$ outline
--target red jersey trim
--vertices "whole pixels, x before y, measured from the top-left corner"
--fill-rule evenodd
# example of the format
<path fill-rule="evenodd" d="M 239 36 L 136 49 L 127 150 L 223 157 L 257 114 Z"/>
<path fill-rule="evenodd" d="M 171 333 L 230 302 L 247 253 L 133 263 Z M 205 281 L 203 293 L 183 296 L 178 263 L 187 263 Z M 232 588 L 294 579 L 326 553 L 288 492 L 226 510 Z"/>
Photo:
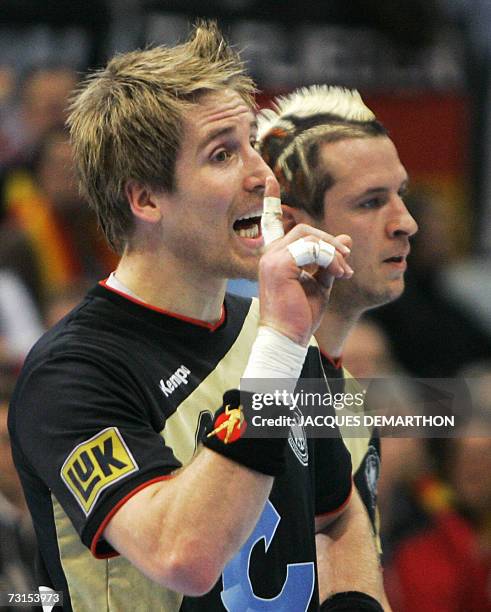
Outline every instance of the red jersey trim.
<path fill-rule="evenodd" d="M 172 317 L 182 321 L 208 329 L 213 332 L 221 326 L 225 320 L 225 310 L 224 305 L 222 305 L 220 318 L 217 322 L 213 324 L 203 321 L 161 309 L 142 301 L 112 287 L 107 284 L 107 278 L 99 282 L 99 284 L 108 290 L 113 292 L 141 306 L 164 315 Z"/>
<path fill-rule="evenodd" d="M 142 484 L 137 487 L 118 502 L 111 510 L 102 522 L 93 538 L 91 545 L 90 550 L 94 557 L 98 559 L 105 559 L 119 556 L 119 552 L 115 551 L 106 553 L 97 553 L 96 549 L 98 541 L 102 536 L 102 534 L 110 520 L 119 509 L 132 497 L 137 493 L 148 486 L 157 482 L 173 478 L 173 475 L 168 475 L 166 476 L 156 477 Z"/>
<path fill-rule="evenodd" d="M 335 358 L 331 357 L 328 353 L 324 351 L 319 347 L 319 350 L 323 357 L 328 360 L 335 369 L 341 369 L 342 367 L 343 357 L 341 356 L 337 358 Z"/>
<path fill-rule="evenodd" d="M 351 482 L 350 490 L 348 495 L 342 504 L 337 508 L 333 510 L 323 513 L 315 515 L 315 518 L 327 518 L 338 513 L 346 508 L 351 498 L 353 493 L 354 483 L 352 477 Z"/>

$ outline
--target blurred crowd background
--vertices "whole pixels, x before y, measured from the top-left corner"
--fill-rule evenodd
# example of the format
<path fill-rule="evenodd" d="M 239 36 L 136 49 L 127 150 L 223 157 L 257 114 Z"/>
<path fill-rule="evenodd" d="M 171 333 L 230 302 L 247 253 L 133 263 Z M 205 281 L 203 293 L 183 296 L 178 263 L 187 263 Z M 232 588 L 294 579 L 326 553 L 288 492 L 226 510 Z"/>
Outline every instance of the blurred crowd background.
<path fill-rule="evenodd" d="M 33 534 L 10 456 L 6 423 L 7 405 L 21 364 L 32 343 L 76 304 L 90 286 L 113 270 L 118 259 L 106 247 L 90 211 L 78 194 L 64 122 L 69 95 L 87 69 L 102 66 L 112 54 L 148 44 L 173 44 L 183 39 L 195 17 L 214 17 L 239 48 L 260 88 L 259 106 L 269 105 L 272 97 L 304 84 L 325 83 L 356 87 L 389 130 L 412 180 L 408 203 L 421 228 L 414 240 L 404 297 L 374 312 L 359 324 L 344 354 L 344 365 L 360 378 L 399 375 L 395 390 L 399 402 L 410 404 L 410 377 L 461 377 L 472 391 L 472 416 L 459 439 L 383 438 L 382 445 L 383 466 L 379 493 L 386 586 L 395 612 L 484 612 L 491 609 L 491 273 L 491 6 L 490 0 L 331 0 L 327 1 L 217 0 L 3 0 L 0 6 L 0 590 L 28 590 L 33 580 Z M 238 293 L 253 294 L 255 285 L 240 280 L 232 286 Z"/>

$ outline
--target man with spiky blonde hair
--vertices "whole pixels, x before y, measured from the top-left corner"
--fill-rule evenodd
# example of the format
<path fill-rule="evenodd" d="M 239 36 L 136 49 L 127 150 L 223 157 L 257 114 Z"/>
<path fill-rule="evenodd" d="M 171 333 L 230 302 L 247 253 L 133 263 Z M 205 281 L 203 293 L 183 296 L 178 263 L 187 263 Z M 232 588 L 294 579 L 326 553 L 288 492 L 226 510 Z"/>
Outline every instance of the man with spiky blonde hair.
<path fill-rule="evenodd" d="M 103 70 L 95 72 L 84 81 L 74 96 L 68 121 L 78 167 L 82 192 L 97 213 L 99 222 L 111 246 L 121 254 L 130 240 L 135 221 L 126 203 L 125 184 L 128 178 L 171 192 L 175 189 L 175 166 L 183 129 L 183 114 L 193 108 L 193 104 L 203 92 L 217 92 L 229 87 L 238 93 L 248 107 L 253 107 L 254 83 L 245 73 L 238 56 L 214 28 L 199 27 L 190 41 L 172 48 L 156 47 L 115 56 Z"/>
<path fill-rule="evenodd" d="M 273 109 L 266 109 L 260 114 L 258 133 L 261 153 L 280 183 L 285 231 L 289 231 L 297 225 L 305 223 L 336 235 L 342 233 L 350 236 L 352 243 L 349 261 L 355 273 L 352 278 L 335 281 L 331 294 L 329 307 L 315 335 L 320 347 L 324 368 L 332 386 L 343 391 L 342 351 L 350 331 L 365 311 L 396 299 L 403 291 L 407 256 L 410 250 L 409 239 L 417 230 L 417 225 L 404 204 L 403 197 L 407 188 L 408 176 L 398 157 L 397 151 L 386 130 L 363 101 L 358 92 L 337 87 L 316 85 L 300 89 L 276 100 Z M 355 480 L 376 531 L 376 487 L 379 465 L 379 439 L 375 436 L 366 439 L 344 437 L 352 456 Z"/>
<path fill-rule="evenodd" d="M 42 584 L 62 593 L 66 610 L 190 612 L 273 610 L 317 612 L 319 604 L 315 531 L 335 523 L 342 543 L 349 534 L 353 514 L 362 504 L 352 492 L 351 459 L 337 430 L 328 440 L 307 439 L 302 429 L 291 425 L 281 437 L 252 436 L 242 408 L 262 378 L 279 380 L 280 388 L 294 386 L 300 377 L 318 379 L 325 392 L 318 349 L 310 340 L 325 310 L 333 278 L 350 277 L 348 239 L 303 225 L 280 237 L 277 220 L 279 185 L 255 148 L 257 128 L 251 98 L 254 88 L 240 61 L 213 24 L 201 24 L 186 43 L 171 49 L 159 48 L 123 54 L 86 80 L 74 98 L 69 121 L 82 190 L 95 210 L 108 240 L 122 256 L 115 272 L 88 293 L 84 301 L 39 341 L 26 360 L 10 409 L 9 424 L 14 455 L 38 535 Z M 330 589 L 335 592 L 339 572 L 349 587 L 368 591 L 359 610 L 379 610 L 380 575 L 370 567 L 356 575 L 336 565 Z M 259 267 L 260 303 L 224 294 L 228 277 L 255 277 Z M 353 596 L 347 593 L 323 605 L 325 610 L 347 609 Z M 349 548 L 359 557 L 363 541 L 350 539 Z M 264 204 L 267 243 L 265 250 L 260 224 Z M 307 278 L 303 266 L 314 266 Z M 274 405 L 277 412 L 290 406 Z"/>

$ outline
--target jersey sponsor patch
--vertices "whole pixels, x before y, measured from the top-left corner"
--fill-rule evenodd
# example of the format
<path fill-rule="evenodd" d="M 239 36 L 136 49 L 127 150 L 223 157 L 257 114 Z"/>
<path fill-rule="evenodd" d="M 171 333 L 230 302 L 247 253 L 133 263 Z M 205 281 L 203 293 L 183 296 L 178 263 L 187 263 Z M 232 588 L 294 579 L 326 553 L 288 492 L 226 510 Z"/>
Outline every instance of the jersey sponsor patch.
<path fill-rule="evenodd" d="M 123 439 L 117 427 L 109 427 L 75 447 L 67 458 L 62 467 L 60 473 L 63 480 L 86 515 L 90 513 L 103 490 L 124 477 L 138 470 L 138 465 Z"/>

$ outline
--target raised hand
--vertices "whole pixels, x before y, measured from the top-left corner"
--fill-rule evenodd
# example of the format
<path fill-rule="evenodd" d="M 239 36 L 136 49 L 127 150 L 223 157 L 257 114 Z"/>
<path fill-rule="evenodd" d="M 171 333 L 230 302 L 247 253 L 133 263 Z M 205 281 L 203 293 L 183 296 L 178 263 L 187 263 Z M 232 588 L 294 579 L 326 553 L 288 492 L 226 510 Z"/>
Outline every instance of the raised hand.
<path fill-rule="evenodd" d="M 262 222 L 262 230 L 265 241 L 265 252 L 261 258 L 259 268 L 259 287 L 261 324 L 275 329 L 299 344 L 306 345 L 319 325 L 328 302 L 330 292 L 334 279 L 351 278 L 353 271 L 345 259 L 350 254 L 351 238 L 346 235 L 333 236 L 316 228 L 303 224 L 296 225 L 285 237 L 281 220 L 280 188 L 276 180 L 268 176 L 265 189 L 265 206 Z"/>

